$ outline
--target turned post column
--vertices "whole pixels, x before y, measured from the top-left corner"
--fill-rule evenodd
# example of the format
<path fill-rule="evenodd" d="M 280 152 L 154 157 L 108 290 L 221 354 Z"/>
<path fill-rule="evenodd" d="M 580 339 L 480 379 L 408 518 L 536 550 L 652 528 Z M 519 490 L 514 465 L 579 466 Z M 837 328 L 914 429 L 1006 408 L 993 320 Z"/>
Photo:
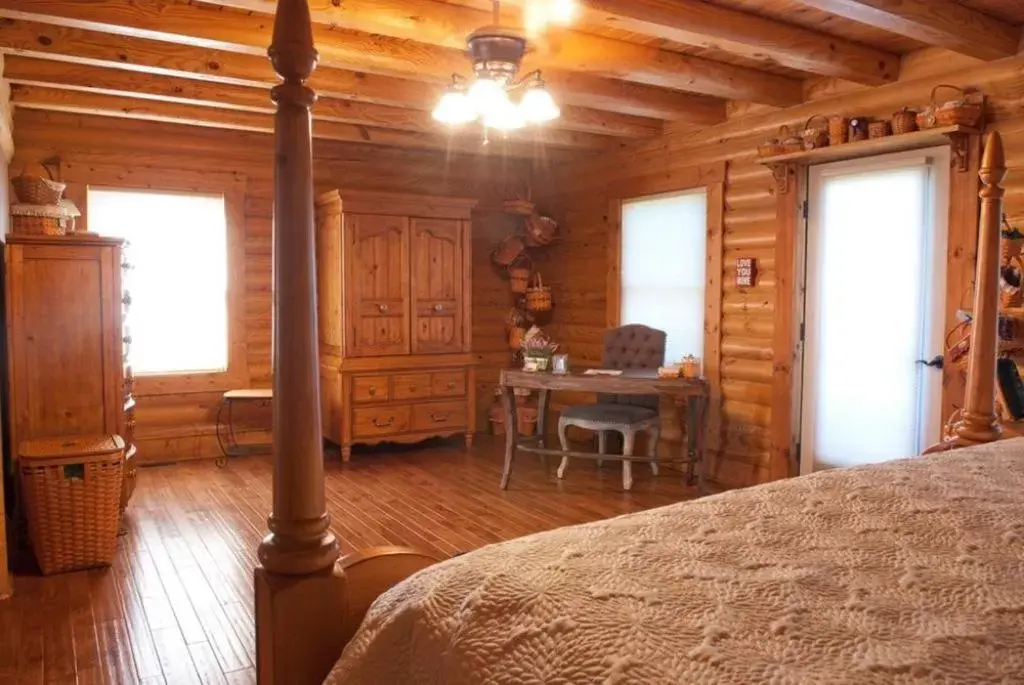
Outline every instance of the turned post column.
<path fill-rule="evenodd" d="M 319 58 L 313 44 L 309 10 L 307 0 L 279 0 L 272 42 L 268 54 L 282 82 L 271 90 L 276 107 L 275 124 L 273 266 L 275 314 L 273 320 L 274 397 L 273 408 L 274 457 L 273 510 L 268 521 L 270 532 L 259 547 L 259 560 L 265 570 L 282 574 L 307 574 L 331 566 L 338 557 L 338 544 L 329 530 L 330 519 L 325 506 L 319 391 L 315 281 L 314 193 L 312 174 L 311 109 L 317 97 L 306 83 Z"/>
<path fill-rule="evenodd" d="M 983 186 L 979 194 L 981 200 L 975 293 L 973 308 L 973 326 L 971 336 L 964 410 L 962 419 L 956 426 L 957 443 L 974 444 L 998 440 L 1003 433 L 996 414 L 995 397 L 996 362 L 998 351 L 999 283 L 1000 277 L 1000 231 L 1005 191 L 1000 185 L 1007 173 L 1003 146 L 1000 134 L 994 131 L 989 135 L 984 148 L 979 175 Z"/>
<path fill-rule="evenodd" d="M 272 511 L 268 519 L 269 532 L 258 548 L 259 565 L 254 572 L 257 662 L 257 681 L 263 685 L 314 685 L 322 682 L 343 649 L 345 635 L 337 626 L 346 609 L 344 572 L 335 568 L 339 546 L 331 531 L 325 501 L 318 368 L 311 110 L 316 98 L 306 82 L 317 62 L 307 0 L 279 0 L 269 55 L 282 82 L 271 90 L 276 107 L 275 123 L 273 261 L 274 295 L 273 331 L 274 391 L 273 411 L 274 455 Z"/>

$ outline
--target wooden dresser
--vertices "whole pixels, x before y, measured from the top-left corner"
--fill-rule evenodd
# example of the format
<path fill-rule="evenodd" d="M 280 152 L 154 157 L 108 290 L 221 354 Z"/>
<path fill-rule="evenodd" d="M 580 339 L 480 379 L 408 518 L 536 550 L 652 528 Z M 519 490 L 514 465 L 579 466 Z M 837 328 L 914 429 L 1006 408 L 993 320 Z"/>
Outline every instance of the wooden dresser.
<path fill-rule="evenodd" d="M 92 236 L 10 236 L 5 247 L 5 278 L 9 392 L 9 441 L 12 459 L 17 461 L 18 445 L 27 439 L 79 435 L 118 434 L 124 438 L 131 466 L 125 472 L 134 473 L 134 401 L 124 362 L 129 338 L 123 331 L 124 311 L 131 299 L 122 290 L 122 240 Z M 126 500 L 135 479 L 126 479 Z"/>
<path fill-rule="evenodd" d="M 317 199 L 317 276 L 322 419 L 325 438 L 341 445 L 343 460 L 349 460 L 353 443 L 416 442 L 432 437 L 463 434 L 468 448 L 475 432 L 474 372 L 471 353 L 470 216 L 476 200 L 335 189 Z"/>

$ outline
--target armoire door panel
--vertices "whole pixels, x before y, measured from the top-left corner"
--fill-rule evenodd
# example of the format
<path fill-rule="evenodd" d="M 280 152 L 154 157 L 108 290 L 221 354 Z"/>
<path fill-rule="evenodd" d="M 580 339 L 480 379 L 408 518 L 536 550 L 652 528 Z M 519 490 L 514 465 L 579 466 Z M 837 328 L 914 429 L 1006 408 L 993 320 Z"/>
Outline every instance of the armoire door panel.
<path fill-rule="evenodd" d="M 350 215 L 345 218 L 347 248 L 345 260 L 349 276 L 345 281 L 349 286 L 346 296 L 347 312 L 347 353 L 352 356 L 379 356 L 409 353 L 409 257 L 408 220 L 403 217 L 368 215 Z"/>
<path fill-rule="evenodd" d="M 457 352 L 462 350 L 462 338 L 464 271 L 460 221 L 448 219 L 427 219 L 413 218 L 411 222 L 412 286 L 412 351 L 419 354 Z"/>

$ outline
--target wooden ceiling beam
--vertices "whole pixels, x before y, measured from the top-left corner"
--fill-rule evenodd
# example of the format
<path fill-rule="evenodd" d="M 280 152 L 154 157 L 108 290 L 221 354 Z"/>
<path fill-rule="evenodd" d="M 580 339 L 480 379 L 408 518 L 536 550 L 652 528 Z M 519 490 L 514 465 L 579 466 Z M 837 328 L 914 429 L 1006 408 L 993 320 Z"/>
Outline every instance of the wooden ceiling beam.
<path fill-rule="evenodd" d="M 148 99 L 137 97 L 36 86 L 13 85 L 11 102 L 18 108 L 167 122 L 188 125 L 268 133 L 273 133 L 273 116 L 265 113 Z M 327 121 L 316 121 L 313 128 L 315 138 L 398 147 L 513 156 L 526 158 L 564 156 L 562 152 L 541 141 L 530 141 L 523 137 L 515 141 L 494 140 L 485 147 L 479 138 L 461 138 Z"/>
<path fill-rule="evenodd" d="M 273 113 L 274 109 L 269 96 L 269 88 L 210 82 L 173 75 L 158 75 L 86 64 L 72 64 L 46 59 L 14 55 L 8 57 L 4 77 L 13 83 L 67 88 L 122 95 L 134 95 L 155 99 L 268 113 Z M 421 110 L 324 97 L 319 99 L 313 110 L 316 119 L 438 134 L 444 131 L 426 110 L 428 103 Z M 545 128 L 626 137 L 650 137 L 660 132 L 663 123 L 659 121 L 587 109 L 566 107 L 558 126 L 549 126 Z"/>
<path fill-rule="evenodd" d="M 943 48 L 984 60 L 994 60 L 1016 55 L 1021 49 L 1022 29 L 955 2 L 941 2 L 934 0 L 798 0 L 802 4 L 934 46 Z"/>
<path fill-rule="evenodd" d="M 452 73 L 468 74 L 469 68 L 461 38 L 477 27 L 491 23 L 490 13 L 430 0 L 345 0 L 332 25 L 314 24 L 314 39 L 324 65 L 447 83 Z M 539 68 L 580 73 L 723 98 L 780 106 L 802 102 L 802 85 L 799 80 L 647 46 L 564 30 L 537 47 L 525 60 L 524 69 Z M 263 51 L 270 39 L 270 15 L 181 3 L 126 3 L 121 0 L 0 0 L 0 16 L 194 45 L 247 52 Z M 274 1 L 257 3 L 267 13 L 274 11 Z"/>
<path fill-rule="evenodd" d="M 723 50 L 755 60 L 768 60 L 793 69 L 845 79 L 869 85 L 880 85 L 897 80 L 900 66 L 900 56 L 840 38 L 764 17 L 703 2 L 680 3 L 669 0 L 582 0 L 584 21 L 607 27 L 622 29 L 649 36 L 704 48 Z"/>
<path fill-rule="evenodd" d="M 111 65 L 124 69 L 183 76 L 211 81 L 263 87 L 276 83 L 276 78 L 264 54 L 227 51 L 210 47 L 164 42 L 145 37 L 122 35 L 70 26 L 8 18 L 0 18 L 0 51 L 88 64 Z M 726 118 L 724 101 L 713 98 L 579 74 L 551 76 L 559 99 L 570 106 L 564 111 L 562 126 L 591 132 L 600 115 L 573 108 L 588 108 L 640 117 L 684 121 L 701 125 L 720 123 Z M 441 93 L 438 86 L 416 80 L 320 66 L 309 81 L 321 96 L 420 109 L 430 109 Z M 615 124 L 613 116 L 607 123 L 609 130 L 621 127 L 624 119 Z M 619 136 L 614 130 L 597 131 Z"/>

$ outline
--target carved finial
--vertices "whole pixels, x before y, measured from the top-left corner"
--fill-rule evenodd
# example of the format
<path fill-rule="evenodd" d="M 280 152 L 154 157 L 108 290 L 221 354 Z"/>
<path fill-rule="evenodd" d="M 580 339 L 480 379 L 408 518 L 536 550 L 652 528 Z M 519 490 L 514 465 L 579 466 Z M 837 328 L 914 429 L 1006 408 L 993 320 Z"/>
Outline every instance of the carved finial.
<path fill-rule="evenodd" d="M 310 10 L 307 0 L 279 0 L 274 25 L 273 38 L 268 54 L 277 73 L 286 83 L 304 82 L 310 76 L 318 61 L 318 54 L 314 46 Z"/>
<path fill-rule="evenodd" d="M 1003 144 L 999 131 L 992 131 L 986 141 L 980 167 L 979 174 L 982 181 L 986 186 L 997 186 L 1004 178 L 1007 171 Z"/>

